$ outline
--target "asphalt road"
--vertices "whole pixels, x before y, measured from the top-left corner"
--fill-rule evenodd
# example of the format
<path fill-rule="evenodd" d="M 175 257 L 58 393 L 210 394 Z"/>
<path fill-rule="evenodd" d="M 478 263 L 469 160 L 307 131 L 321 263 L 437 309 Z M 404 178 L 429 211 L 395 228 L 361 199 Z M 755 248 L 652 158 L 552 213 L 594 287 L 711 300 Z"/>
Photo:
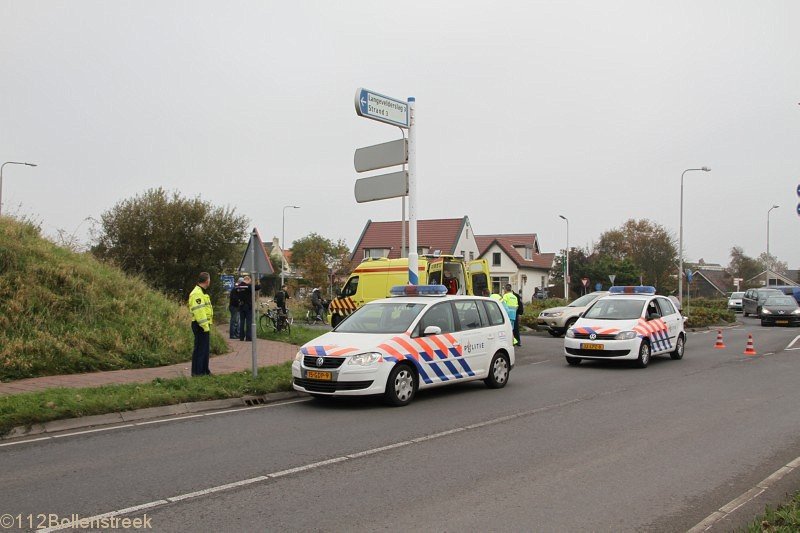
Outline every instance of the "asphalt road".
<path fill-rule="evenodd" d="M 20 516 L 43 514 L 92 516 L 145 504 L 147 508 L 124 516 L 148 516 L 155 531 L 286 531 L 290 530 L 359 531 L 391 530 L 440 531 L 685 531 L 800 455 L 800 350 L 786 350 L 800 329 L 761 328 L 754 319 L 743 319 L 745 326 L 724 330 L 725 350 L 714 350 L 715 332 L 690 333 L 683 361 L 657 356 L 646 370 L 616 363 L 588 363 L 568 368 L 562 354 L 562 340 L 542 335 L 525 336 L 508 387 L 491 391 L 478 382 L 421 393 L 408 408 L 389 408 L 373 400 L 322 402 L 311 400 L 67 436 L 0 447 L 0 512 Z M 743 356 L 747 333 L 753 334 L 757 356 Z"/>

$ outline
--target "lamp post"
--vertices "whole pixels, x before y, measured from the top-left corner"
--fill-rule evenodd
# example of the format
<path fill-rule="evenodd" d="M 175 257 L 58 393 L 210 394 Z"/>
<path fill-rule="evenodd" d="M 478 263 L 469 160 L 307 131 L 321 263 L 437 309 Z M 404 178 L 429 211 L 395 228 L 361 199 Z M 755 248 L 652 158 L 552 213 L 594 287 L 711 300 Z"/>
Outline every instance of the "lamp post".
<path fill-rule="evenodd" d="M 0 215 L 2 211 L 2 200 L 3 168 L 4 166 L 9 164 L 16 165 L 24 165 L 34 167 L 38 165 L 27 162 L 22 162 L 8 161 L 0 165 Z"/>
<path fill-rule="evenodd" d="M 285 272 L 286 267 L 285 256 L 285 210 L 288 208 L 299 209 L 299 206 L 292 205 L 288 205 L 283 207 L 282 218 L 282 225 L 281 248 L 281 274 L 280 278 L 281 288 L 284 284 Z"/>
<path fill-rule="evenodd" d="M 767 241 L 766 250 L 768 258 L 769 260 L 770 248 L 770 218 L 769 218 L 771 211 L 775 209 L 781 207 L 778 205 L 774 205 L 768 210 L 767 219 Z"/>
<path fill-rule="evenodd" d="M 683 282 L 682 284 L 683 276 L 683 201 L 684 179 L 685 174 L 690 171 L 699 171 L 708 172 L 712 169 L 704 166 L 700 168 L 693 168 L 684 170 L 681 176 L 680 203 L 680 214 L 679 237 L 679 268 L 678 272 L 679 292 L 678 298 L 681 304 L 683 303 Z"/>
<path fill-rule="evenodd" d="M 562 215 L 558 217 L 566 221 L 566 242 L 565 261 L 564 284 L 564 299 L 569 300 L 568 288 L 569 266 L 569 223 L 568 218 Z"/>

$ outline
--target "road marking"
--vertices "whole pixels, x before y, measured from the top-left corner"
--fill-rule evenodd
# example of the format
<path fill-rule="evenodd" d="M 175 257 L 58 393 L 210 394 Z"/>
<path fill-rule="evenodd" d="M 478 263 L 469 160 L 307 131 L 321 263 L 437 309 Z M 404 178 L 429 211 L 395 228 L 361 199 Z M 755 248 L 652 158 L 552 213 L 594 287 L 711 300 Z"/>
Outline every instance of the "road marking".
<path fill-rule="evenodd" d="M 124 424 L 101 428 L 63 433 L 47 436 L 4 443 L 0 443 L 0 447 L 5 447 L 76 436 L 91 433 L 109 431 L 138 426 L 143 426 L 155 424 L 174 422 L 195 418 L 235 413 L 242 411 L 275 407 L 286 405 L 311 401 L 311 398 L 299 399 L 262 405 L 243 407 L 238 407 L 205 413 L 177 416 L 168 418 Z"/>
<path fill-rule="evenodd" d="M 800 346 L 796 347 L 793 347 L 795 343 L 797 343 L 800 339 L 800 335 L 799 335 L 793 339 L 785 349 L 786 350 L 800 350 Z"/>
<path fill-rule="evenodd" d="M 769 476 L 741 495 L 729 502 L 712 513 L 688 531 L 688 533 L 697 533 L 704 532 L 711 528 L 717 522 L 725 518 L 731 513 L 760 495 L 768 489 L 775 483 L 800 466 L 800 456 L 784 466 L 775 471 Z"/>
<path fill-rule="evenodd" d="M 130 514 L 143 510 L 179 502 L 262 482 L 273 480 L 277 478 L 318 469 L 330 465 L 361 458 L 385 451 L 405 447 L 467 431 L 501 423 L 533 415 L 586 401 L 596 397 L 591 396 L 584 398 L 578 398 L 484 421 L 427 435 L 406 441 L 402 441 L 345 455 L 263 475 L 161 499 L 118 510 L 112 511 L 86 518 L 87 521 L 95 521 L 105 518 Z M 69 528 L 71 524 L 68 524 L 37 530 L 43 532 L 57 531 Z"/>

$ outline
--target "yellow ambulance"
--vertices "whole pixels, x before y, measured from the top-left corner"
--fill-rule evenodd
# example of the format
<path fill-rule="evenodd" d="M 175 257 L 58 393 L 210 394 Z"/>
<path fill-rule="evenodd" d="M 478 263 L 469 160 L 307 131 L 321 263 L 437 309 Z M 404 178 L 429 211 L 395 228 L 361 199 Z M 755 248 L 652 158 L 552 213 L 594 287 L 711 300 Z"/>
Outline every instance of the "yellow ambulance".
<path fill-rule="evenodd" d="M 390 296 L 392 286 L 408 284 L 408 259 L 368 258 L 363 260 L 351 274 L 337 297 L 332 300 L 329 307 L 330 315 L 330 324 L 335 327 L 343 319 L 368 302 Z M 438 256 L 420 256 L 418 262 L 419 285 L 440 284 L 447 286 L 449 294 L 474 295 L 480 296 L 488 295 L 489 285 L 489 271 L 488 262 L 484 259 L 466 261 L 461 257 L 445 255 Z"/>

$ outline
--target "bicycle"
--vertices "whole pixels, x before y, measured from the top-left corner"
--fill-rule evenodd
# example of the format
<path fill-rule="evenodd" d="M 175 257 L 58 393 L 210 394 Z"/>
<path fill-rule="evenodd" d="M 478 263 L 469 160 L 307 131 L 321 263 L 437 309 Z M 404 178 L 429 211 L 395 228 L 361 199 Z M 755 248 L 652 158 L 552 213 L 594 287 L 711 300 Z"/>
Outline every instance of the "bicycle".
<path fill-rule="evenodd" d="M 308 325 L 327 325 L 326 316 L 328 314 L 328 310 L 329 302 L 322 299 L 322 303 L 323 309 L 321 315 L 318 315 L 316 310 L 311 304 L 307 308 L 307 312 L 305 316 L 305 323 Z"/>
<path fill-rule="evenodd" d="M 293 321 L 292 317 L 277 308 L 269 308 L 267 303 L 261 303 L 260 306 L 262 310 L 262 313 L 259 319 L 259 330 L 263 332 L 270 331 L 291 333 L 291 325 Z"/>

